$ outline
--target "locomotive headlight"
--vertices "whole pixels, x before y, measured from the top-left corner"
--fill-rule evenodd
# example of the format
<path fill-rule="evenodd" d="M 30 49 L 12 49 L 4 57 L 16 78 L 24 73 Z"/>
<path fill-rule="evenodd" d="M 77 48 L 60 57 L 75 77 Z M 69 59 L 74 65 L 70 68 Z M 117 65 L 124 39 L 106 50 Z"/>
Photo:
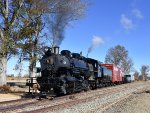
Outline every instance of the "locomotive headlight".
<path fill-rule="evenodd" d="M 45 62 L 47 64 L 53 64 L 54 62 L 52 58 L 48 58 L 50 59 L 46 59 Z"/>
<path fill-rule="evenodd" d="M 50 59 L 46 59 L 45 63 L 46 62 L 48 64 L 50 64 L 50 62 L 51 64 Z"/>

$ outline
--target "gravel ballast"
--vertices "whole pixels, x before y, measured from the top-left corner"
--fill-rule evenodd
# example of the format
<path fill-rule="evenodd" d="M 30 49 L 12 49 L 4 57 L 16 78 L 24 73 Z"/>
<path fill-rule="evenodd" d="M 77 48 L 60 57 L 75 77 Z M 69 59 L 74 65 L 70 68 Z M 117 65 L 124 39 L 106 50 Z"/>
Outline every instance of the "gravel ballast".
<path fill-rule="evenodd" d="M 121 100 L 129 97 L 130 95 L 131 97 L 131 94 L 140 90 L 148 86 L 147 84 L 142 84 L 138 86 L 138 85 L 135 87 L 130 87 L 131 84 L 127 84 L 124 86 L 129 88 L 128 89 L 120 91 L 121 92 L 116 92 L 111 94 L 107 94 L 101 97 L 97 98 L 94 99 L 88 102 L 84 103 L 80 103 L 77 105 L 72 106 L 72 107 L 65 108 L 62 110 L 52 112 L 55 113 L 82 113 L 80 112 L 85 113 L 101 113 L 105 111 L 105 109 L 107 109 L 111 106 L 119 101 L 121 101 Z M 112 113 L 111 110 L 110 113 Z"/>

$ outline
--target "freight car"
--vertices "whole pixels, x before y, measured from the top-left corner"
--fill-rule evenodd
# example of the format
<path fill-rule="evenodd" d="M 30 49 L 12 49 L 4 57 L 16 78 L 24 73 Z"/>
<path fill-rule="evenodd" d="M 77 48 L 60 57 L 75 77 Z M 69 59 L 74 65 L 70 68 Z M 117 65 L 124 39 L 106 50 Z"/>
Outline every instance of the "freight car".
<path fill-rule="evenodd" d="M 50 48 L 46 47 L 45 50 L 45 54 L 40 61 L 41 67 L 40 72 L 41 70 L 41 76 L 37 78 L 38 89 L 41 93 L 42 94 L 47 94 L 52 93 L 56 95 L 62 95 L 71 93 L 75 92 L 79 92 L 84 90 L 95 89 L 99 87 L 102 87 L 111 85 L 115 84 L 119 84 L 123 82 L 121 69 L 113 64 L 103 64 L 103 63 L 91 58 L 86 58 L 80 54 L 76 53 L 72 53 L 68 50 L 62 50 L 60 54 L 59 51 L 59 47 Z M 30 87 L 34 86 L 32 82 L 26 84 L 29 86 Z"/>
<path fill-rule="evenodd" d="M 113 64 L 102 64 L 102 66 L 106 67 L 111 70 L 112 74 L 112 77 L 111 82 L 117 84 L 119 84 L 123 82 L 123 74 L 120 68 L 116 66 Z"/>
<path fill-rule="evenodd" d="M 129 74 L 128 75 L 124 75 L 124 82 L 126 83 L 130 83 L 134 81 L 134 76 Z"/>

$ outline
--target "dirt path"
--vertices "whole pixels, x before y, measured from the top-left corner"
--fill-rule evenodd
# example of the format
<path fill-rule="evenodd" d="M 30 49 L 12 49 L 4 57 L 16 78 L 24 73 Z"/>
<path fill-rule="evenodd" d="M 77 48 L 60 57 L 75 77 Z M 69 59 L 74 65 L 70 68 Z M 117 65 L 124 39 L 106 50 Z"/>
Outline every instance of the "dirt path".
<path fill-rule="evenodd" d="M 137 93 L 134 93 L 133 95 L 126 99 L 114 105 L 110 108 L 103 112 L 106 113 L 150 113 L 150 87 L 149 87 L 145 89 L 142 89 L 144 90 Z"/>
<path fill-rule="evenodd" d="M 0 102 L 14 100 L 22 98 L 20 97 L 22 96 L 11 94 L 0 94 Z"/>

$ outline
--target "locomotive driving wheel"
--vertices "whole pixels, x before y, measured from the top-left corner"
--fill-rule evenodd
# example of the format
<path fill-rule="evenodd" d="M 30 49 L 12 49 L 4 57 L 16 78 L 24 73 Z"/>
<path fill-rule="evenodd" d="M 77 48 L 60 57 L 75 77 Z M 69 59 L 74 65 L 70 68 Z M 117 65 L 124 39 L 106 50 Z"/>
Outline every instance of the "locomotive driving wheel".
<path fill-rule="evenodd" d="M 87 80 L 84 80 L 82 84 L 84 91 L 86 91 L 90 90 L 90 86 Z"/>
<path fill-rule="evenodd" d="M 57 95 L 55 96 L 59 96 L 66 95 L 67 94 L 66 85 L 67 84 L 64 84 L 59 87 L 54 88 L 54 93 Z"/>
<path fill-rule="evenodd" d="M 66 95 L 67 93 L 66 86 L 67 86 L 65 78 L 65 75 L 63 73 L 60 77 L 59 84 L 59 86 L 57 86 L 54 88 L 54 92 L 56 95 L 57 96 Z"/>

